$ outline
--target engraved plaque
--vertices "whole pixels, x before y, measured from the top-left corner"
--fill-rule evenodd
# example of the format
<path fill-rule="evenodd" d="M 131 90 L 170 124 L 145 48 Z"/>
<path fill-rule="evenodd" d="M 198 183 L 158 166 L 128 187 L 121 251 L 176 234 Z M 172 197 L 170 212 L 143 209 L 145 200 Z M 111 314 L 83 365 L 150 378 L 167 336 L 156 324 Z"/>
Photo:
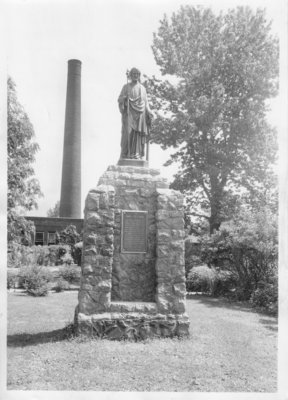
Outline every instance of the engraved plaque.
<path fill-rule="evenodd" d="M 147 211 L 122 211 L 121 238 L 121 253 L 145 253 L 147 250 Z"/>

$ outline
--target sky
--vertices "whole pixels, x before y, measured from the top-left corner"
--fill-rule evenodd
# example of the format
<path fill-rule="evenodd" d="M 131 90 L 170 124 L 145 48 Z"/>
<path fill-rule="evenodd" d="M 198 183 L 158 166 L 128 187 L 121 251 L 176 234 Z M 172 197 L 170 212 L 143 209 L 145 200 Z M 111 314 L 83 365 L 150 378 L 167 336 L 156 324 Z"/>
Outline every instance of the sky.
<path fill-rule="evenodd" d="M 49 208 L 53 207 L 60 197 L 66 94 L 68 59 L 79 59 L 82 63 L 82 211 L 88 190 L 96 186 L 99 178 L 111 164 L 116 164 L 119 158 L 120 148 L 121 117 L 117 104 L 117 99 L 123 85 L 126 81 L 126 70 L 134 66 L 138 67 L 143 74 L 161 76 L 151 49 L 153 35 L 165 13 L 169 16 L 183 4 L 201 4 L 214 7 L 215 11 L 246 3 L 239 1 L 203 1 L 199 2 L 178 0 L 129 0 L 104 0 L 48 0 L 12 0 L 6 3 L 7 63 L 7 72 L 15 81 L 19 100 L 26 110 L 35 130 L 35 140 L 40 146 L 34 166 L 44 197 L 38 200 L 38 210 L 33 210 L 27 215 L 46 216 Z M 163 163 L 169 158 L 169 151 L 162 151 L 159 146 L 153 144 L 150 148 L 150 167 L 160 169 L 162 175 L 170 181 L 176 171 L 175 167 L 163 167 Z M 247 3 L 253 7 L 266 7 L 268 19 L 272 19 L 274 33 L 280 33 L 283 11 L 280 2 L 251 1 Z M 279 99 L 275 99 L 272 106 L 271 121 L 277 123 Z"/>

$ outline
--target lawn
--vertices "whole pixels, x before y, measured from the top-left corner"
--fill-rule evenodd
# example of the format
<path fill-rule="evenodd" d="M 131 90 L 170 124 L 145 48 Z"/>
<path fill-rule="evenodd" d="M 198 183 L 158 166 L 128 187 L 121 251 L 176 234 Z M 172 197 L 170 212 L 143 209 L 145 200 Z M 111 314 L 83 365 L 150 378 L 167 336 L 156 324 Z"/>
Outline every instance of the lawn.
<path fill-rule="evenodd" d="M 115 391 L 148 391 L 259 392 L 277 392 L 277 318 L 253 312 L 248 306 L 231 304 L 223 300 L 200 296 L 194 296 L 187 300 L 187 309 L 190 319 L 190 338 L 181 340 L 175 339 L 157 339 L 138 343 L 101 340 L 89 340 L 82 338 L 70 338 L 64 326 L 73 321 L 74 309 L 77 303 L 77 292 L 50 293 L 47 298 L 34 298 L 18 292 L 9 292 L 8 297 L 8 390 L 72 390 Z"/>

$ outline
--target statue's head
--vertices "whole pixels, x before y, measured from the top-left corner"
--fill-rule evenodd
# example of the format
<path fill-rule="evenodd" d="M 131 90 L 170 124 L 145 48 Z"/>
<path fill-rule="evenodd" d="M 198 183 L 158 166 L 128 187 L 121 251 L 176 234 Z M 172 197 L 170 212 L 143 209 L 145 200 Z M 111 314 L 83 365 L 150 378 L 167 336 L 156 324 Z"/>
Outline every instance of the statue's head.
<path fill-rule="evenodd" d="M 129 75 L 130 79 L 135 80 L 140 80 L 140 76 L 141 74 L 140 70 L 134 67 L 130 70 Z"/>

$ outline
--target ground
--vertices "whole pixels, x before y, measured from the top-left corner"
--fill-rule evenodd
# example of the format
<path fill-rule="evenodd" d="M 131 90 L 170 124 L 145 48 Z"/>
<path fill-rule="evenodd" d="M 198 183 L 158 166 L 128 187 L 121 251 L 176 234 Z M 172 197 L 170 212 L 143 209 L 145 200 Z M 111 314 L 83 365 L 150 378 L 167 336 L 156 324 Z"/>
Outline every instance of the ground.
<path fill-rule="evenodd" d="M 68 390 L 119 391 L 146 391 L 259 392 L 277 392 L 277 318 L 254 312 L 246 305 L 229 303 L 222 299 L 217 299 L 201 296 L 193 296 L 187 300 L 187 309 L 190 320 L 190 339 L 158 339 L 137 343 L 102 340 L 89 340 L 82 338 L 68 338 L 66 326 L 73 321 L 74 309 L 77 303 L 77 291 L 72 292 L 51 293 L 46 298 L 34 298 L 18 292 L 9 292 L 8 297 L 8 390 Z"/>

